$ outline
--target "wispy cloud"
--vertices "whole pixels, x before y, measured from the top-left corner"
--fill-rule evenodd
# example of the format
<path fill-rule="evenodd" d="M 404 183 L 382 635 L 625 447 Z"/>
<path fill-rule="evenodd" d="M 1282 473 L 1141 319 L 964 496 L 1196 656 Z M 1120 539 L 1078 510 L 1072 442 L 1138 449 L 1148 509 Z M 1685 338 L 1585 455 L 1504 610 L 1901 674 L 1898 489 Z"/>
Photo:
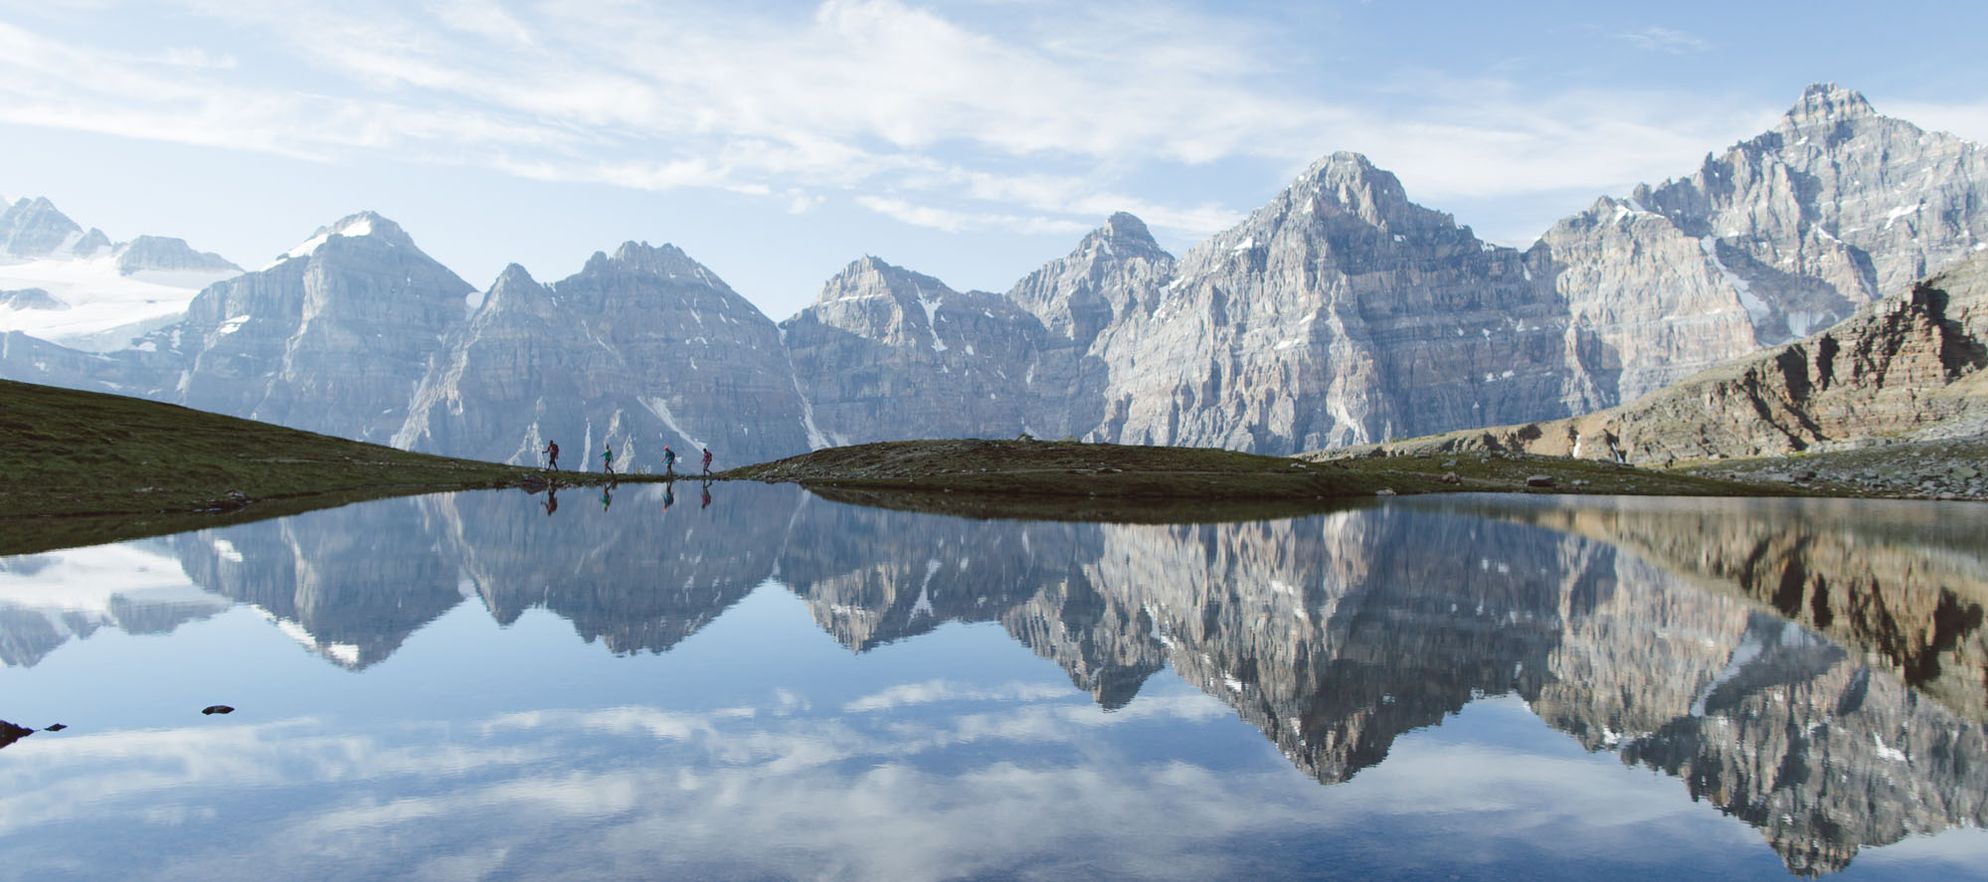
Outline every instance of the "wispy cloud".
<path fill-rule="evenodd" d="M 1711 42 L 1688 32 L 1657 26 L 1647 26 L 1636 30 L 1616 33 L 1615 37 L 1642 50 L 1677 55 L 1697 54 L 1711 49 Z"/>
<path fill-rule="evenodd" d="M 764 197 L 772 210 L 807 211 L 834 200 L 913 224 L 957 233 L 992 229 L 1057 234 L 1091 227 L 1112 210 L 1131 210 L 1162 231 L 1199 238 L 1234 223 L 1268 191 L 1224 196 L 1234 203 L 1184 199 L 1150 182 L 1207 163 L 1252 163 L 1295 172 L 1331 150 L 1358 149 L 1401 176 L 1412 197 L 1425 202 L 1571 189 L 1609 192 L 1678 172 L 1690 159 L 1756 131 L 1779 110 L 1675 92 L 1522 88 L 1508 81 L 1389 74 L 1356 90 L 1321 90 L 1317 60 L 1269 24 L 1172 5 L 1031 5 L 1028 16 L 999 16 L 988 6 L 925 7 L 905 0 L 824 0 L 811 8 L 747 9 L 699 0 L 662 6 L 625 0 L 582 0 L 553 7 L 487 0 L 429 0 L 425 3 L 180 0 L 173 15 L 212 22 L 212 45 L 179 45 L 148 57 L 0 23 L 0 121 L 338 161 L 358 155 L 483 167 L 522 177 L 653 190 L 709 188 Z M 1690 33 L 1653 26 L 1615 36 L 1650 52 L 1698 52 L 1709 44 Z"/>

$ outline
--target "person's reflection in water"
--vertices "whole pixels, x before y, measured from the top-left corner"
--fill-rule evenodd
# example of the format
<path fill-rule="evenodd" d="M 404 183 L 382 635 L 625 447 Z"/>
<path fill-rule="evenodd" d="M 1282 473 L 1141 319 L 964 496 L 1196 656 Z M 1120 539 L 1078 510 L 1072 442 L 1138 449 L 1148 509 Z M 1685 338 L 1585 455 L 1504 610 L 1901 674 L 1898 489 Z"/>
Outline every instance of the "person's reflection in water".
<path fill-rule="evenodd" d="M 556 496 L 557 484 L 549 484 L 547 487 L 547 495 L 545 500 L 540 504 L 548 517 L 552 515 L 556 512 L 559 503 Z"/>
<path fill-rule="evenodd" d="M 612 502 L 611 491 L 615 484 L 611 483 L 602 485 L 601 498 L 601 504 L 604 512 L 608 510 Z"/>
<path fill-rule="evenodd" d="M 702 497 L 700 509 L 708 509 L 712 501 L 710 490 L 710 486 L 711 482 L 707 480 L 702 485 Z"/>
<path fill-rule="evenodd" d="M 675 503 L 674 490 L 674 481 L 666 481 L 663 499 L 663 512 L 666 514 Z"/>

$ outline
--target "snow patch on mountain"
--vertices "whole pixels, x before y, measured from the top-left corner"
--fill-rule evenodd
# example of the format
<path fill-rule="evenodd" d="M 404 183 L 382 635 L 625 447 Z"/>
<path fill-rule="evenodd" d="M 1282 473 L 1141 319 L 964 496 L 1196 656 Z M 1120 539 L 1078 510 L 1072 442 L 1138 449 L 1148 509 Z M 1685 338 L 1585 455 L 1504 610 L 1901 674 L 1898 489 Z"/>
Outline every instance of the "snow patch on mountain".
<path fill-rule="evenodd" d="M 86 259 L 56 258 L 0 263 L 0 290 L 40 288 L 68 308 L 59 310 L 0 310 L 0 332 L 18 331 L 72 348 L 95 352 L 109 351 L 129 346 L 133 337 L 170 323 L 184 314 L 188 304 L 205 286 L 239 275 L 236 269 L 161 271 L 146 271 L 127 275 L 121 272 L 115 254 Z"/>

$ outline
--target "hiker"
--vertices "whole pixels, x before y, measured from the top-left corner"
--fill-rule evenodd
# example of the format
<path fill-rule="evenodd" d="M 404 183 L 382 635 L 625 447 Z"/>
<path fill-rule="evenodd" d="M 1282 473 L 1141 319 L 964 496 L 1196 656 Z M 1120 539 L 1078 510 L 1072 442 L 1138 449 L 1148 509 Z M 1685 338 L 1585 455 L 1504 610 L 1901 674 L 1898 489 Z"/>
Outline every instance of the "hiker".
<path fill-rule="evenodd" d="M 677 456 L 669 445 L 665 444 L 663 458 L 664 458 L 666 470 L 666 477 L 670 478 L 674 477 L 673 469 Z"/>
<path fill-rule="evenodd" d="M 601 455 L 605 472 L 610 475 L 614 475 L 613 464 L 614 455 L 609 443 L 604 441 L 603 451 Z"/>
<path fill-rule="evenodd" d="M 544 452 L 548 459 L 548 468 L 555 471 L 558 470 L 558 463 L 559 447 L 555 441 L 549 441 Z"/>
<path fill-rule="evenodd" d="M 710 473 L 711 464 L 713 459 L 713 456 L 707 445 L 703 450 L 702 459 L 703 474 L 708 477 Z"/>

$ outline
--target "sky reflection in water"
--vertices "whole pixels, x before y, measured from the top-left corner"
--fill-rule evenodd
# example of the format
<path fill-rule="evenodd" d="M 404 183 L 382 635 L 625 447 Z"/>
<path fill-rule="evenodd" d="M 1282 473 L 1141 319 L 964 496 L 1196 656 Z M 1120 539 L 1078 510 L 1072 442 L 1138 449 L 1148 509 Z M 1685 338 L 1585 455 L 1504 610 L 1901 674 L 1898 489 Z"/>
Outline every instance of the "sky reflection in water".
<path fill-rule="evenodd" d="M 0 878 L 815 878 L 1381 876 L 1404 878 L 1664 878 L 1708 871 L 1739 878 L 1987 878 L 1988 748 L 1984 748 L 1981 517 L 1972 506 L 1435 499 L 1268 523 L 1173 527 L 975 521 L 839 506 L 781 486 L 715 485 L 708 509 L 688 483 L 665 513 L 661 487 L 622 487 L 605 510 L 589 492 L 547 517 L 542 498 L 503 491 L 389 501 L 182 536 L 0 561 L 0 716 L 27 726 L 68 723 L 0 749 Z M 229 717 L 197 713 L 216 701 L 241 708 Z"/>

